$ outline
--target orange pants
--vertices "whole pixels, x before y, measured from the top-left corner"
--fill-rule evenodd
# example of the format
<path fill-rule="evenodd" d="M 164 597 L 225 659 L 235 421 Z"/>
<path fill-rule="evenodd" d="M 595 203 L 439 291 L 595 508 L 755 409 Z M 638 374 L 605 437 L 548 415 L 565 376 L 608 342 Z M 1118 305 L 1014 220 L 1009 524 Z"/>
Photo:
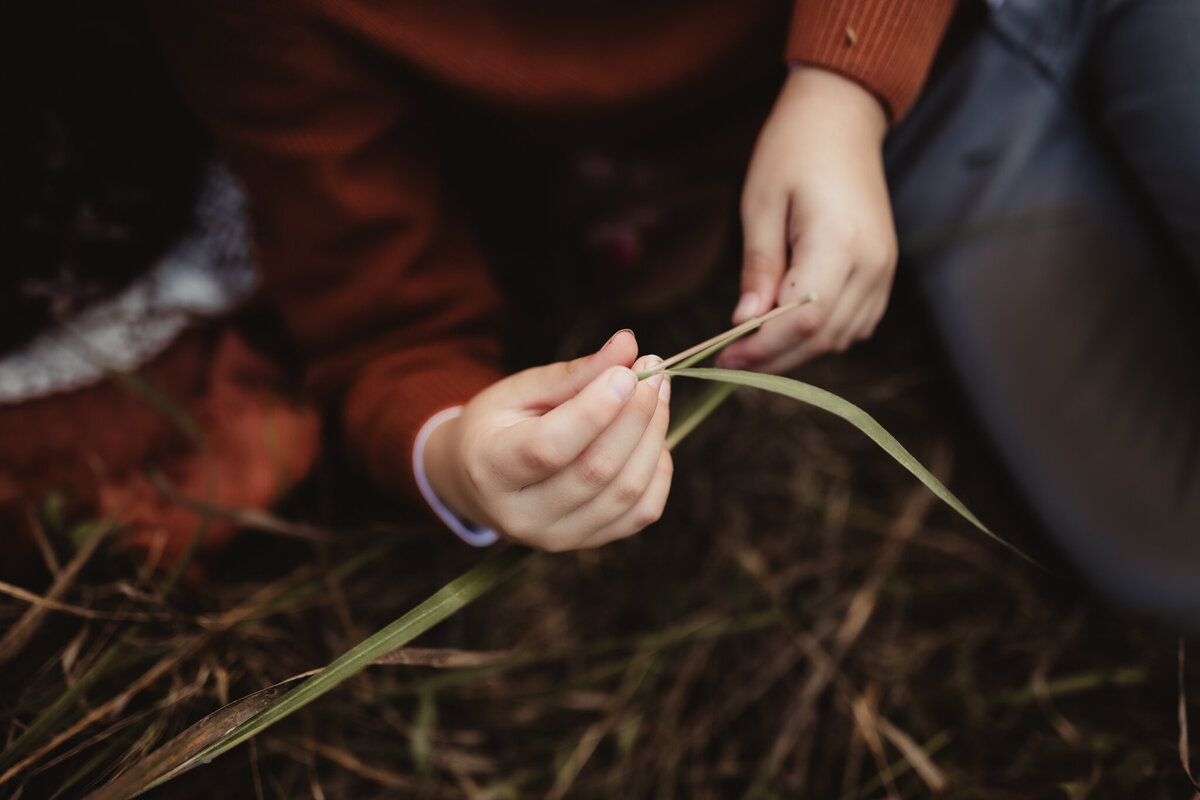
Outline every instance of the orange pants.
<path fill-rule="evenodd" d="M 268 508 L 309 471 L 318 453 L 319 423 L 316 411 L 284 389 L 284 371 L 249 346 L 235 330 L 222 328 L 187 332 L 136 375 L 114 378 L 83 389 L 0 407 L 0 572 L 21 573 L 35 553 L 33 532 L 39 504 L 50 490 L 65 489 L 76 513 L 112 518 L 121 525 L 121 542 L 161 569 L 175 565 L 203 523 L 202 551 L 211 552 L 230 540 L 236 526 L 216 517 L 204 523 L 201 514 L 169 498 L 149 477 L 157 472 L 181 494 L 203 503 L 226 507 Z"/>

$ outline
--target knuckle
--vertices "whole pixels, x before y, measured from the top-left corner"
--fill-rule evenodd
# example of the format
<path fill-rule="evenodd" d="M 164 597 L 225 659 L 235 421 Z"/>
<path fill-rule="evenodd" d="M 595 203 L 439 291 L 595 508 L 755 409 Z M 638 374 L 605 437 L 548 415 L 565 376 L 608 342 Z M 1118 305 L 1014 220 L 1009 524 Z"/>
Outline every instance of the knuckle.
<path fill-rule="evenodd" d="M 616 481 L 612 489 L 615 501 L 620 507 L 625 508 L 629 507 L 636 503 L 641 497 L 643 493 L 643 487 L 638 483 L 629 479 Z"/>
<path fill-rule="evenodd" d="M 791 321 L 792 330 L 794 334 L 803 337 L 810 337 L 817 333 L 823 326 L 825 322 L 825 316 L 819 306 L 811 305 L 801 313 L 796 314 Z"/>
<path fill-rule="evenodd" d="M 633 520 L 638 530 L 645 528 L 655 523 L 661 519 L 663 508 L 662 504 L 655 503 L 655 504 L 637 509 Z"/>
<path fill-rule="evenodd" d="M 646 422 L 651 419 L 655 413 L 658 407 L 659 393 L 659 384 L 651 384 L 650 381 L 644 381 L 638 386 L 637 401 L 637 408 Z"/>
<path fill-rule="evenodd" d="M 573 359 L 565 362 L 564 367 L 564 371 L 568 379 L 574 379 L 586 368 L 589 359 L 585 357 Z"/>
<path fill-rule="evenodd" d="M 563 458 L 554 441 L 546 437 L 540 437 L 531 440 L 524 445 L 521 454 L 522 463 L 530 470 L 541 473 L 555 472 L 564 466 Z"/>
<path fill-rule="evenodd" d="M 598 432 L 605 428 L 612 420 L 615 412 L 600 406 L 589 406 L 579 411 L 579 426 L 584 429 Z M 566 464 L 559 464 L 560 467 Z"/>
<path fill-rule="evenodd" d="M 611 405 L 603 403 L 588 403 L 576 409 L 571 414 L 577 417 L 577 425 L 590 431 L 599 431 L 611 422 L 614 412 Z"/>
<path fill-rule="evenodd" d="M 840 223 L 830 225 L 826 232 L 828 244 L 833 248 L 843 252 L 855 252 L 860 245 L 863 239 L 862 229 L 853 220 L 843 219 Z"/>
<path fill-rule="evenodd" d="M 600 454 L 589 454 L 582 458 L 579 467 L 579 473 L 582 480 L 587 484 L 594 487 L 603 487 L 611 483 L 618 473 L 618 465 L 610 458 Z"/>

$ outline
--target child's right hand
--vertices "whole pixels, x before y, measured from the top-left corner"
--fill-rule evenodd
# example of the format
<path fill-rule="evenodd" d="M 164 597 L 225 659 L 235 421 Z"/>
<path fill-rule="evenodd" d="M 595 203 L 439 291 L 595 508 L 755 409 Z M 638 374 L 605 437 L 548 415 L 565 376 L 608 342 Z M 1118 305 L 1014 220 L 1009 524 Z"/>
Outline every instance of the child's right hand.
<path fill-rule="evenodd" d="M 651 355 L 637 360 L 637 343 L 631 331 L 621 331 L 594 355 L 526 370 L 495 383 L 469 402 L 459 417 L 444 422 L 433 431 L 425 447 L 424 467 L 431 486 L 441 501 L 461 517 L 523 543 L 551 551 L 593 547 L 634 534 L 660 518 L 670 487 L 674 464 L 664 442 L 669 420 L 670 381 L 659 375 L 637 383 L 633 369 L 648 369 L 660 361 Z"/>

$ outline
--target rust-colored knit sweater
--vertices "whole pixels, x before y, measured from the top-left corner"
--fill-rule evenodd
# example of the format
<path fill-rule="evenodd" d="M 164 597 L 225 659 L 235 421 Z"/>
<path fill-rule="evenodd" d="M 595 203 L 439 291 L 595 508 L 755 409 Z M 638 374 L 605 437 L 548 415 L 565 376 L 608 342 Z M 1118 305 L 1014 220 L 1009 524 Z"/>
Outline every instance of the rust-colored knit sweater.
<path fill-rule="evenodd" d="M 954 0 L 794 0 L 678 0 L 174 0 L 148 5 L 185 94 L 215 134 L 219 147 L 249 191 L 258 251 L 268 290 L 310 359 L 312 384 L 339 402 L 347 440 L 370 474 L 385 487 L 411 487 L 410 451 L 417 428 L 438 409 L 462 402 L 499 377 L 497 337 L 498 296 L 441 182 L 437 98 L 472 104 L 528 126 L 550 119 L 603 119 L 665 106 L 694 107 L 715 87 L 784 60 L 818 65 L 851 77 L 876 94 L 894 120 L 914 101 L 952 10 Z"/>

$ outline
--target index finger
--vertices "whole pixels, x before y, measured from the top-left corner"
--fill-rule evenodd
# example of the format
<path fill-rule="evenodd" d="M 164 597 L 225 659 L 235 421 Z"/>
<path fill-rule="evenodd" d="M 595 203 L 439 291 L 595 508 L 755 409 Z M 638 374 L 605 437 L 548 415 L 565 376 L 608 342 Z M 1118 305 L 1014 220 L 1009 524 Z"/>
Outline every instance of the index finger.
<path fill-rule="evenodd" d="M 544 479 L 560 471 L 575 460 L 598 436 L 614 422 L 632 397 L 637 387 L 637 377 L 629 367 L 615 366 L 604 371 L 574 396 L 542 415 L 522 420 L 499 432 L 499 451 L 504 454 L 501 462 L 495 465 L 497 475 L 512 488 L 520 488 Z"/>

